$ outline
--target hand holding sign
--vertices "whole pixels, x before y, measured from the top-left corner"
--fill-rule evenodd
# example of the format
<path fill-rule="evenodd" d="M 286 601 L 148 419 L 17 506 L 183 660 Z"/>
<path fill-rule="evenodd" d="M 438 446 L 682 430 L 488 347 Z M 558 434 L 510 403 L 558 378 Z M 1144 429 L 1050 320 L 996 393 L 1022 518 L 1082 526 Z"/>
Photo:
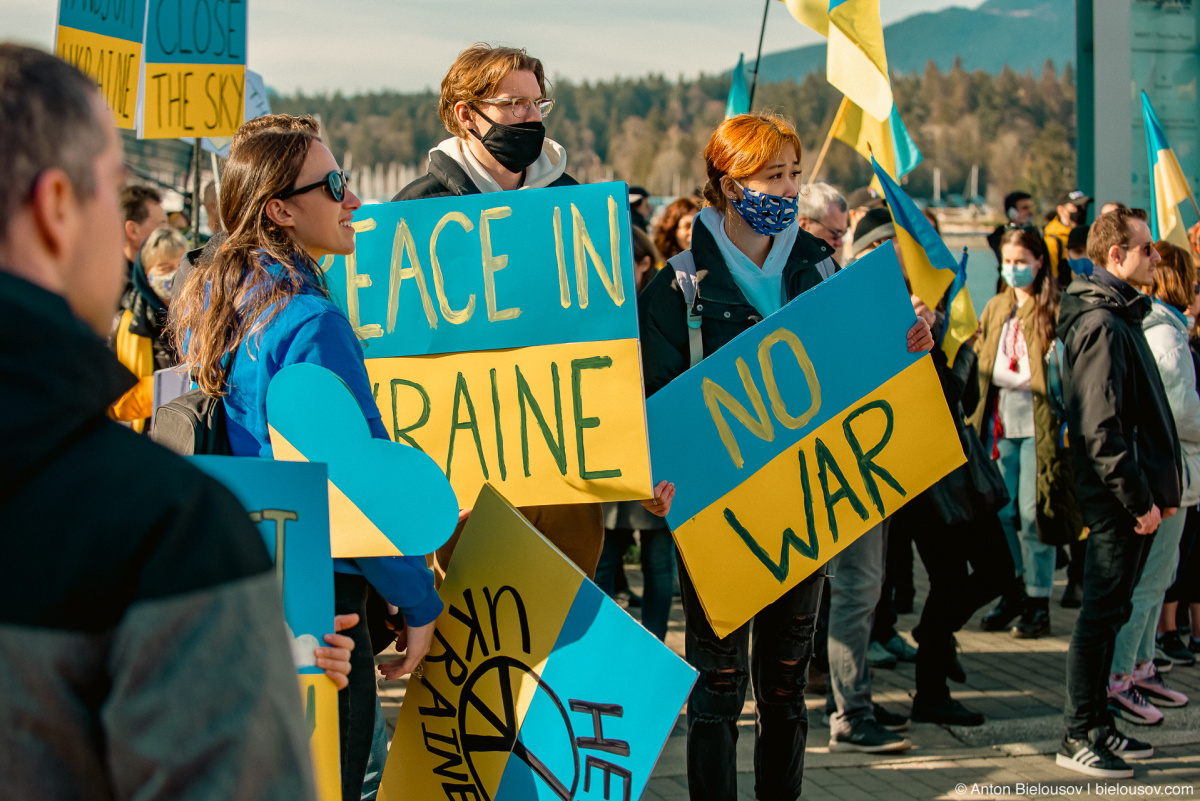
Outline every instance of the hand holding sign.
<path fill-rule="evenodd" d="M 433 552 L 448 540 L 458 522 L 458 506 L 451 487 L 438 465 L 418 449 L 372 438 L 365 419 L 350 389 L 331 371 L 313 364 L 295 364 L 280 371 L 271 382 L 267 395 L 267 411 L 272 445 L 276 460 L 328 462 L 331 540 L 333 557 L 416 555 Z"/>

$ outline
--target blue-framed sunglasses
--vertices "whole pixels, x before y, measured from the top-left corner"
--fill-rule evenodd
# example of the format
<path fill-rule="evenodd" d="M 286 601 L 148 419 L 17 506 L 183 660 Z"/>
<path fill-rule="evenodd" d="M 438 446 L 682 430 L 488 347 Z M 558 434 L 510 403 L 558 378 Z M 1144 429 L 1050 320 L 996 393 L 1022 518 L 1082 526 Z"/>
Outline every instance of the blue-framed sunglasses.
<path fill-rule="evenodd" d="M 283 200 L 323 187 L 327 188 L 332 198 L 339 203 L 344 200 L 346 188 L 348 184 L 348 178 L 343 170 L 336 170 L 328 173 L 322 180 L 305 186 L 299 187 L 276 194 L 275 198 Z"/>

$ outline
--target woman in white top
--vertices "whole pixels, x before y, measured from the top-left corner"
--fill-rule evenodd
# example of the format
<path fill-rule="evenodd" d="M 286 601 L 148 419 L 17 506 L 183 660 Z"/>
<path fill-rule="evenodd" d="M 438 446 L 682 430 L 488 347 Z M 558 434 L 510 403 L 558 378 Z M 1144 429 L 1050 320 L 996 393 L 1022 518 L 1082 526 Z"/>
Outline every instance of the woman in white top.
<path fill-rule="evenodd" d="M 986 630 L 1002 630 L 1020 615 L 1011 632 L 1015 638 L 1038 638 L 1050 632 L 1049 603 L 1056 564 L 1056 545 L 1075 540 L 1081 529 L 1073 498 L 1069 460 L 1065 456 L 1061 422 L 1055 414 L 1047 390 L 1045 354 L 1054 341 L 1060 293 L 1051 270 L 1044 241 L 1034 227 L 1011 227 L 1001 238 L 1001 273 L 1007 287 L 987 304 L 981 319 L 981 333 L 977 347 L 982 403 L 971 421 L 989 446 L 1005 480 L 1011 501 L 999 512 L 1014 560 L 1018 583 L 981 622 Z"/>

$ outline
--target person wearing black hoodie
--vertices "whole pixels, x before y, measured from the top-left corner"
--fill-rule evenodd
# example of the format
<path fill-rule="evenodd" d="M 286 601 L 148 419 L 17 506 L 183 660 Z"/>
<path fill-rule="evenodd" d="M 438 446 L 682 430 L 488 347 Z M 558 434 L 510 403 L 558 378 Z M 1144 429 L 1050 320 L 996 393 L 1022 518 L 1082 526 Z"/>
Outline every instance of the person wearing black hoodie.
<path fill-rule="evenodd" d="M 474 44 L 458 55 L 442 82 L 438 113 L 451 136 L 429 152 L 429 172 L 402 189 L 392 200 L 399 201 L 548 187 L 573 186 L 579 183 L 565 172 L 568 158 L 564 147 L 546 137 L 542 119 L 551 111 L 554 101 L 547 98 L 543 64 L 522 49 Z M 594 577 L 603 547 L 604 530 L 600 503 L 525 506 L 519 511 L 589 577 Z M 435 568 L 440 578 L 444 574 L 461 532 L 462 525 L 436 555 Z"/>
<path fill-rule="evenodd" d="M 1162 519 L 1174 515 L 1181 500 L 1180 449 L 1173 419 L 1155 360 L 1144 336 L 1142 322 L 1151 309 L 1151 300 L 1138 289 L 1152 287 L 1158 254 L 1143 213 L 1119 209 L 1100 216 L 1089 232 L 1088 254 L 1095 266 L 1094 274 L 1075 278 L 1062 297 L 1057 333 L 1064 346 L 1064 397 L 1078 504 L 1089 531 L 1083 578 L 1083 600 L 1068 654 L 1067 672 L 1066 733 L 1056 759 L 1060 766 L 1097 778 L 1129 778 L 1134 773 L 1125 760 L 1152 757 L 1154 747 L 1117 733 L 1107 703 L 1107 686 L 1116 635 L 1131 615 L 1131 596 L 1142 572 L 1151 540 Z"/>
<path fill-rule="evenodd" d="M 126 279 L 117 191 L 125 172 L 120 139 L 94 80 L 46 52 L 13 44 L 0 44 L 0 244 L 0 492 L 0 776 L 4 798 L 73 799 L 313 799 L 314 791 L 309 748 L 275 573 L 264 543 L 234 495 L 190 464 L 106 417 L 106 408 L 136 381 L 102 342 Z"/>

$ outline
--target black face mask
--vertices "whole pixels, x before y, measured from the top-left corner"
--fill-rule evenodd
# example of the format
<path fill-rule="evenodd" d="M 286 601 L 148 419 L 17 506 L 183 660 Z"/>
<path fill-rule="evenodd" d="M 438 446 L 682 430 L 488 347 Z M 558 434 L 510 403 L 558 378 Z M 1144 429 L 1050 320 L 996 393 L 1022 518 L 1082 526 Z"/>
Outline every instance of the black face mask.
<path fill-rule="evenodd" d="M 1080 226 L 1086 224 L 1088 209 L 1085 207 L 1069 214 L 1073 223 Z"/>
<path fill-rule="evenodd" d="M 522 172 L 541 156 L 545 135 L 545 125 L 539 121 L 528 122 L 510 126 L 489 121 L 492 127 L 482 136 L 475 130 L 470 131 L 483 145 L 488 152 L 506 169 L 514 173 Z"/>

